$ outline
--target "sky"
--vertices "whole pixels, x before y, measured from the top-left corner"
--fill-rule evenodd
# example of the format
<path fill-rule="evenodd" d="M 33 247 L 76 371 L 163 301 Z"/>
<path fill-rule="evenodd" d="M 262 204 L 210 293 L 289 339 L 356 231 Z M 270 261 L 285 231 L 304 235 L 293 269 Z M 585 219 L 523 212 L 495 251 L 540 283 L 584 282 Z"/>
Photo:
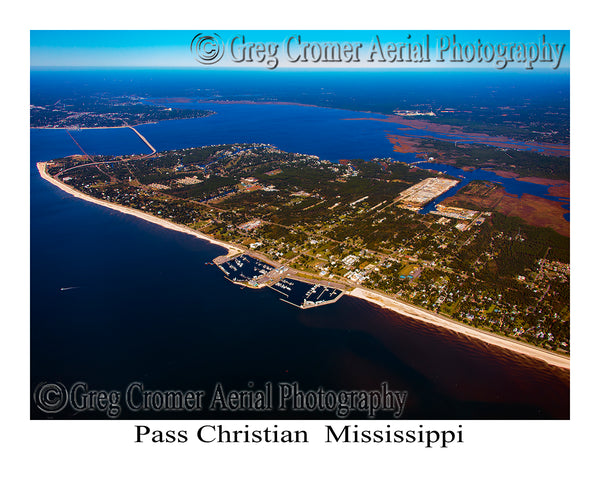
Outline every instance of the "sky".
<path fill-rule="evenodd" d="M 559 50 L 553 50 L 553 62 L 508 62 L 506 68 L 523 70 L 529 65 L 535 70 L 556 68 L 562 70 L 569 69 L 569 31 L 491 31 L 461 31 L 419 30 L 411 31 L 369 30 L 347 31 L 342 30 L 274 31 L 247 30 L 243 31 L 185 31 L 103 30 L 69 31 L 31 30 L 30 35 L 30 64 L 32 68 L 43 67 L 131 67 L 262 68 L 266 69 L 283 68 L 471 68 L 499 69 L 503 64 L 503 49 L 515 44 L 524 44 L 529 58 L 534 58 L 544 35 L 546 43 L 560 47 L 565 44 L 559 65 Z M 343 62 L 325 62 L 325 43 L 347 49 Z M 430 62 L 416 62 L 420 48 L 414 44 L 421 44 L 424 50 L 427 35 L 429 39 Z M 407 61 L 407 45 L 402 52 L 403 62 L 399 62 L 399 44 L 413 44 L 413 61 Z M 462 53 L 464 61 L 450 61 L 452 51 Z M 473 62 L 465 61 L 474 54 Z M 479 39 L 482 45 L 477 52 Z M 447 48 L 443 56 L 440 50 Z"/>

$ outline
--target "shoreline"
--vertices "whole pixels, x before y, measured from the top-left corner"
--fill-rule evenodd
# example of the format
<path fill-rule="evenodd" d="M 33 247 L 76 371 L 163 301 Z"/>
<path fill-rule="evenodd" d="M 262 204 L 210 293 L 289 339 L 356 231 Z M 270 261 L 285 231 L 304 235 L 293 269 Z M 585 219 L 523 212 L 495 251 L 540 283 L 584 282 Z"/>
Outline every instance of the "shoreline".
<path fill-rule="evenodd" d="M 187 120 L 203 118 L 206 118 L 216 114 L 216 112 L 211 112 L 210 114 L 205 116 L 199 117 L 165 119 L 146 122 L 138 123 L 131 125 L 109 126 L 87 127 L 63 126 L 34 126 L 36 127 L 29 126 L 30 130 L 95 130 L 112 129 L 135 128 L 140 126 L 149 125 L 155 125 L 166 121 Z"/>
<path fill-rule="evenodd" d="M 232 256 L 243 252 L 241 249 L 225 242 L 220 241 L 188 227 L 176 224 L 167 220 L 162 219 L 148 213 L 141 212 L 141 211 L 102 200 L 84 194 L 74 188 L 67 185 L 57 180 L 48 174 L 46 170 L 47 162 L 38 162 L 36 166 L 42 178 L 67 193 L 77 198 L 115 210 L 125 214 L 134 216 L 165 228 L 194 236 L 197 238 L 208 241 L 212 244 L 225 248 L 227 251 L 227 256 Z"/>
<path fill-rule="evenodd" d="M 367 289 L 357 287 L 347 293 L 347 295 L 367 301 L 418 321 L 424 322 L 474 338 L 482 341 L 544 362 L 557 367 L 570 370 L 570 357 L 556 353 L 506 337 L 487 332 L 461 323 L 438 314 Z"/>
<path fill-rule="evenodd" d="M 422 118 L 409 118 L 391 113 L 385 113 L 366 110 L 357 110 L 339 107 L 273 100 L 198 100 L 194 101 L 194 97 L 179 97 L 191 100 L 187 102 L 160 102 L 160 100 L 169 100 L 169 97 L 155 99 L 153 103 L 158 105 L 177 104 L 190 104 L 245 105 L 273 105 L 296 106 L 326 109 L 345 111 L 352 113 L 358 113 L 381 116 L 385 118 L 348 118 L 343 120 L 354 121 L 354 120 L 367 121 L 372 120 L 404 125 L 414 129 L 419 129 L 423 128 L 427 131 L 444 134 L 451 133 L 469 135 L 474 142 L 492 139 L 499 143 L 495 148 L 516 148 L 511 142 L 522 142 L 528 149 L 532 147 L 544 150 L 559 150 L 559 152 L 553 153 L 548 152 L 547 155 L 564 156 L 570 157 L 570 145 L 554 143 L 529 141 L 525 140 L 519 141 L 501 134 L 496 136 L 484 133 L 464 131 L 466 125 L 451 125 L 443 123 L 432 122 Z M 508 141 L 508 145 L 503 144 Z"/>
<path fill-rule="evenodd" d="M 30 130 L 91 130 L 112 129 L 116 129 L 129 128 L 129 126 L 124 125 L 122 126 L 112 126 L 90 127 L 70 127 L 66 126 L 54 127 L 49 126 L 43 127 L 30 127 Z M 131 126 L 135 127 L 143 125 L 152 124 L 150 123 L 144 123 L 140 124 L 133 125 Z M 156 121 L 152 123 L 157 123 Z"/>
<path fill-rule="evenodd" d="M 54 127 L 50 126 L 40 127 L 30 127 L 30 130 L 71 130 L 69 131 L 78 130 L 95 130 L 114 129 L 118 129 L 133 128 L 146 125 L 152 125 L 157 124 L 161 121 L 166 121 L 175 120 L 177 119 L 167 119 L 163 120 L 150 122 L 140 123 L 132 125 L 110 126 L 88 127 L 76 127 L 64 126 Z M 203 117 L 196 117 L 199 118 L 205 118 Z"/>
<path fill-rule="evenodd" d="M 437 314 L 364 288 L 357 287 L 351 290 L 347 290 L 345 294 L 367 301 L 418 321 L 429 323 L 485 342 L 518 353 L 543 361 L 551 365 L 570 370 L 570 357 L 563 356 L 546 350 L 465 325 Z M 244 252 L 237 247 L 222 241 L 217 240 L 190 228 L 168 221 L 138 210 L 91 197 L 57 180 L 48 174 L 46 170 L 47 162 L 38 162 L 36 166 L 42 178 L 67 193 L 77 198 L 109 208 L 141 219 L 172 230 L 191 235 L 226 249 L 228 257 Z"/>

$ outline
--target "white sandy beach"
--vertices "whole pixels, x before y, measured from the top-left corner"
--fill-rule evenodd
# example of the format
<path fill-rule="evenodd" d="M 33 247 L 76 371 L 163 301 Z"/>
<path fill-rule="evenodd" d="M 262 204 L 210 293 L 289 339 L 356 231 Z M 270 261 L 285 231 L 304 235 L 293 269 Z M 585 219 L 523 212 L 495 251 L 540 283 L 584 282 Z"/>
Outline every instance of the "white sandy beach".
<path fill-rule="evenodd" d="M 541 360 L 558 367 L 570 369 L 570 361 L 568 357 L 525 344 L 521 342 L 490 333 L 447 319 L 442 316 L 363 288 L 356 288 L 347 294 L 368 301 L 406 316 L 463 334 L 467 336 Z M 37 168 L 43 178 L 67 193 L 84 200 L 127 214 L 132 215 L 166 228 L 191 235 L 227 249 L 227 256 L 236 255 L 243 252 L 238 248 L 225 242 L 220 241 L 187 227 L 173 223 L 144 212 L 105 201 L 86 195 L 71 187 L 51 177 L 46 171 L 46 162 L 38 162 Z"/>
<path fill-rule="evenodd" d="M 188 234 L 222 247 L 228 250 L 228 257 L 243 252 L 238 248 L 225 242 L 220 241 L 187 227 L 173 223 L 150 214 L 131 208 L 115 204 L 86 195 L 71 187 L 55 179 L 48 174 L 46 170 L 46 162 L 40 162 L 36 164 L 41 177 L 67 193 L 84 200 L 115 210 L 125 214 L 132 215 L 165 228 Z"/>
<path fill-rule="evenodd" d="M 361 288 L 355 288 L 348 295 L 368 301 L 406 316 L 463 334 L 476 339 L 543 361 L 549 364 L 570 370 L 570 361 L 568 357 L 525 344 L 521 342 L 483 331 L 448 319 L 439 315 L 372 291 Z"/>

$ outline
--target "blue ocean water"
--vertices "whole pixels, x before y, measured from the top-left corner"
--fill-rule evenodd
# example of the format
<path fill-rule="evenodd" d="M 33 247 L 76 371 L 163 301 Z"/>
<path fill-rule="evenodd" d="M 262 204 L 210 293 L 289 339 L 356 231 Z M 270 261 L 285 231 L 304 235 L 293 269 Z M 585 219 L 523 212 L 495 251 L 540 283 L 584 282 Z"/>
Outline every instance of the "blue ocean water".
<path fill-rule="evenodd" d="M 484 107 L 502 106 L 523 107 L 527 109 L 552 107 L 555 111 L 569 108 L 570 75 L 568 70 L 554 72 L 550 75 L 540 71 L 519 72 L 503 71 L 476 71 L 382 70 L 378 71 L 358 70 L 343 71 L 293 70 L 278 69 L 274 71 L 257 70 L 181 69 L 91 69 L 37 69 L 31 71 L 31 103 L 35 104 L 47 100 L 54 100 L 72 95 L 96 94 L 109 91 L 112 95 L 135 95 L 143 97 L 180 97 L 229 98 L 241 100 L 276 100 L 364 111 L 391 113 L 394 108 L 422 104 L 438 107 L 468 108 L 475 104 Z"/>
<path fill-rule="evenodd" d="M 332 305 L 303 311 L 280 301 L 274 291 L 242 289 L 226 281 L 216 267 L 205 264 L 224 250 L 205 242 L 72 197 L 41 179 L 34 163 L 81 152 L 63 130 L 31 130 L 31 387 L 43 381 L 70 383 L 83 380 L 96 389 L 124 389 L 131 381 L 142 381 L 147 388 L 212 390 L 217 381 L 229 388 L 246 388 L 248 383 L 298 381 L 302 388 L 373 389 L 385 380 L 393 389 L 409 391 L 404 418 L 569 418 L 569 372 L 375 307 L 366 302 L 346 297 Z M 140 132 L 159 150 L 217 143 L 251 141 L 272 143 L 285 150 L 316 154 L 327 159 L 393 156 L 379 122 L 340 121 L 360 114 L 339 110 L 281 105 L 250 106 L 246 105 L 219 105 L 219 114 L 207 118 L 139 126 Z M 147 152 L 147 148 L 130 129 L 107 129 L 72 133 L 87 153 L 122 154 Z M 254 418 L 333 418 L 332 414 L 276 412 Z M 251 418 L 250 414 L 221 414 L 197 412 L 185 418 Z M 59 418 L 104 418 L 103 414 L 63 412 Z M 151 418 L 150 414 L 137 415 L 124 412 L 121 418 Z M 47 418 L 32 405 L 32 418 Z M 156 414 L 153 418 L 176 418 L 176 414 Z"/>
<path fill-rule="evenodd" d="M 386 135 L 396 133 L 394 125 L 370 120 L 384 118 L 380 115 L 329 108 L 321 108 L 306 106 L 271 104 L 262 105 L 250 104 L 229 104 L 196 103 L 192 104 L 169 104 L 173 107 L 211 110 L 217 113 L 205 118 L 172 121 L 143 125 L 136 128 L 160 151 L 191 146 L 232 143 L 268 143 L 284 150 L 316 155 L 323 159 L 336 162 L 342 159 L 354 159 L 391 158 L 396 160 L 410 162 L 417 160 L 415 154 L 394 152 L 392 144 L 387 140 Z M 457 187 L 428 206 L 424 213 L 434 208 L 437 203 L 455 193 L 472 180 L 486 180 L 502 184 L 508 193 L 520 196 L 524 193 L 553 200 L 565 200 L 548 194 L 548 186 L 502 177 L 491 172 L 479 169 L 467 172 L 451 166 L 427 162 L 419 167 L 443 172 L 464 179 Z M 90 129 L 72 133 L 88 154 L 144 153 L 148 151 L 144 143 L 125 129 L 94 130 Z M 439 134 L 414 130 L 411 135 L 425 134 L 445 139 L 465 141 L 460 135 Z M 52 138 L 59 139 L 67 135 L 61 130 L 54 132 L 45 130 L 40 141 L 53 142 Z M 122 145 L 131 150 L 118 152 Z"/>

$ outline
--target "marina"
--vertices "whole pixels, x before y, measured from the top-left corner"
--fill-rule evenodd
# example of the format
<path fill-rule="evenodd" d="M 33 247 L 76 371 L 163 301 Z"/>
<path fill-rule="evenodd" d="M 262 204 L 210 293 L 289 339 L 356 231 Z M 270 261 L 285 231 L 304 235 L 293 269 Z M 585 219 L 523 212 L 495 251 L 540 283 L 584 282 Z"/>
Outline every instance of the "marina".
<path fill-rule="evenodd" d="M 259 288 L 268 287 L 278 293 L 282 301 L 303 309 L 325 305 L 336 302 L 343 294 L 344 290 L 328 285 L 308 282 L 290 278 L 290 272 L 287 267 L 271 265 L 247 254 L 243 254 L 235 257 L 218 257 L 213 263 L 225 274 L 225 278 L 243 287 Z"/>
<path fill-rule="evenodd" d="M 344 293 L 342 290 L 329 286 L 314 284 L 290 278 L 285 278 L 269 287 L 282 295 L 281 300 L 303 309 L 325 305 L 336 302 Z"/>
<path fill-rule="evenodd" d="M 243 254 L 220 263 L 214 262 L 223 272 L 227 279 L 235 283 L 242 284 L 248 284 L 253 287 L 258 288 L 261 283 L 259 280 L 276 268 L 249 255 Z"/>

